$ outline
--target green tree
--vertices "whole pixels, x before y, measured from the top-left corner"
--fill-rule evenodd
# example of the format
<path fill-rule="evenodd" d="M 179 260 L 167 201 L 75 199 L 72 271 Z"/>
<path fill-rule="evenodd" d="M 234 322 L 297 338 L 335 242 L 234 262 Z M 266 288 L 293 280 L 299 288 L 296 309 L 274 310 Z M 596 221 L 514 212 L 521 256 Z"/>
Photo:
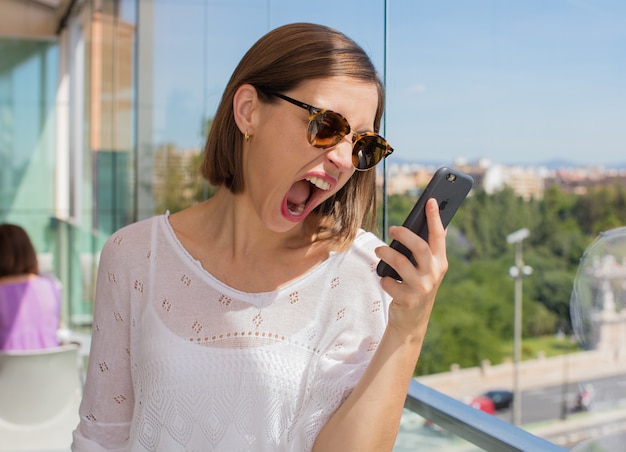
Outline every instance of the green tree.
<path fill-rule="evenodd" d="M 482 287 L 470 279 L 466 279 L 460 283 L 448 284 L 444 281 L 437 298 L 423 347 L 421 357 L 416 368 L 416 374 L 420 375 L 448 370 L 452 364 L 458 364 L 463 367 L 478 366 L 483 359 L 490 359 L 496 362 L 500 361 L 501 355 L 500 339 L 495 331 L 488 327 L 489 320 L 483 315 L 484 309 L 475 309 L 483 304 L 485 299 Z"/>
<path fill-rule="evenodd" d="M 491 195 L 480 189 L 465 201 L 454 220 L 455 224 L 466 235 L 467 239 L 472 245 L 472 258 L 488 258 L 497 257 L 507 252 L 509 246 L 506 241 L 506 236 L 510 233 L 523 227 L 532 228 L 536 218 L 536 208 L 535 203 L 527 202 L 517 195 L 510 188 L 506 189 Z"/>
<path fill-rule="evenodd" d="M 600 186 L 591 188 L 587 194 L 578 198 L 575 207 L 575 216 L 584 233 L 595 237 L 600 232 L 626 224 L 626 189 L 623 182 L 617 181 L 610 186 Z"/>

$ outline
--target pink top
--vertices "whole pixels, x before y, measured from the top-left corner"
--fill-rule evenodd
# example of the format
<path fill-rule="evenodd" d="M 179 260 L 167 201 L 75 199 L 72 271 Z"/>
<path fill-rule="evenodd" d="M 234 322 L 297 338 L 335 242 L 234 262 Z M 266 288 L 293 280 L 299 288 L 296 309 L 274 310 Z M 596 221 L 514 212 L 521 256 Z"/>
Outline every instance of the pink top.
<path fill-rule="evenodd" d="M 61 298 L 60 287 L 52 278 L 40 276 L 26 280 L 0 284 L 0 351 L 40 349 L 58 346 L 57 332 L 59 325 Z"/>

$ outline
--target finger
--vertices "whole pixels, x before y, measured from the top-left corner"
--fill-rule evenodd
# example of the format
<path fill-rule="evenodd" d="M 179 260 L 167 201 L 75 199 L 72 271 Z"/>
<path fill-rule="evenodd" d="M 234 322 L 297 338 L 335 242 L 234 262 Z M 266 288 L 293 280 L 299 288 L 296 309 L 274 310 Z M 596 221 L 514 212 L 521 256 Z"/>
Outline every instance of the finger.
<path fill-rule="evenodd" d="M 405 226 L 393 226 L 389 228 L 389 233 L 391 238 L 401 243 L 415 254 L 428 250 L 428 243 L 420 236 Z"/>
<path fill-rule="evenodd" d="M 422 271 L 424 271 L 429 266 L 424 264 L 427 260 L 423 253 L 431 254 L 427 243 L 408 229 L 401 227 L 392 227 L 389 232 L 395 243 L 399 243 L 403 246 L 397 250 L 389 246 L 378 247 L 375 252 L 378 257 L 392 268 L 399 274 L 401 279 L 405 281 L 413 279 Z M 403 253 L 408 252 L 408 256 L 413 255 L 420 263 L 418 267 Z M 412 248 L 406 247 L 408 245 Z"/>
<path fill-rule="evenodd" d="M 439 256 L 446 253 L 446 244 L 445 240 L 447 231 L 443 226 L 439 212 L 439 208 L 437 200 L 431 197 L 426 204 L 425 212 L 427 220 L 428 228 L 429 245 L 432 253 L 435 255 Z"/>
<path fill-rule="evenodd" d="M 402 253 L 388 246 L 382 246 L 376 249 L 376 256 L 397 272 L 401 279 L 405 279 L 409 271 L 416 271 L 414 264 Z M 394 278 L 388 277 L 391 279 L 395 280 Z"/>

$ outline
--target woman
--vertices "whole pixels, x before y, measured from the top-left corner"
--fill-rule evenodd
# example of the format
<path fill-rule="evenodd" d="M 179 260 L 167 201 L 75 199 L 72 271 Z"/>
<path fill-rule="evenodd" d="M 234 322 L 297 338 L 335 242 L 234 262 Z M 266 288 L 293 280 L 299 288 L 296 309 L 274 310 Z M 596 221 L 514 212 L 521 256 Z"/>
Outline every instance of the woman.
<path fill-rule="evenodd" d="M 447 268 L 444 232 L 435 202 L 427 204 L 431 246 L 405 228 L 390 228 L 390 235 L 405 244 L 417 258 L 418 268 L 360 226 L 374 219 L 375 165 L 392 151 L 378 134 L 384 103 L 382 84 L 369 58 L 359 46 L 338 31 L 314 24 L 291 24 L 269 32 L 248 51 L 232 75 L 219 106 L 205 148 L 202 174 L 219 189 L 214 197 L 187 210 L 146 220 L 120 230 L 106 243 L 100 263 L 91 354 L 80 423 L 74 435 L 74 450 L 200 450 L 301 451 L 392 450 L 406 393 L 420 351 L 435 294 Z M 375 267 L 381 257 L 402 275 L 404 283 L 376 276 Z"/>
<path fill-rule="evenodd" d="M 58 346 L 57 331 L 59 326 L 61 297 L 59 284 L 53 279 L 39 274 L 37 255 L 27 232 L 18 225 L 0 223 L 0 351 L 42 349 Z"/>

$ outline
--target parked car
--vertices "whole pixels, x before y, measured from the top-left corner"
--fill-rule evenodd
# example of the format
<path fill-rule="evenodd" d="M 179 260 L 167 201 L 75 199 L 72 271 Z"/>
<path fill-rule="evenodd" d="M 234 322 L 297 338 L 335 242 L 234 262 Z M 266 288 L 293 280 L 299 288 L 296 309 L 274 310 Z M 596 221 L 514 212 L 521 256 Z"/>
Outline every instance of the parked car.
<path fill-rule="evenodd" d="M 492 400 L 496 410 L 500 410 L 510 408 L 513 402 L 514 397 L 512 392 L 507 390 L 490 390 L 482 395 Z"/>
<path fill-rule="evenodd" d="M 469 405 L 480 410 L 489 414 L 495 414 L 496 409 L 495 408 L 495 404 L 491 398 L 484 396 L 479 396 L 470 400 Z"/>

